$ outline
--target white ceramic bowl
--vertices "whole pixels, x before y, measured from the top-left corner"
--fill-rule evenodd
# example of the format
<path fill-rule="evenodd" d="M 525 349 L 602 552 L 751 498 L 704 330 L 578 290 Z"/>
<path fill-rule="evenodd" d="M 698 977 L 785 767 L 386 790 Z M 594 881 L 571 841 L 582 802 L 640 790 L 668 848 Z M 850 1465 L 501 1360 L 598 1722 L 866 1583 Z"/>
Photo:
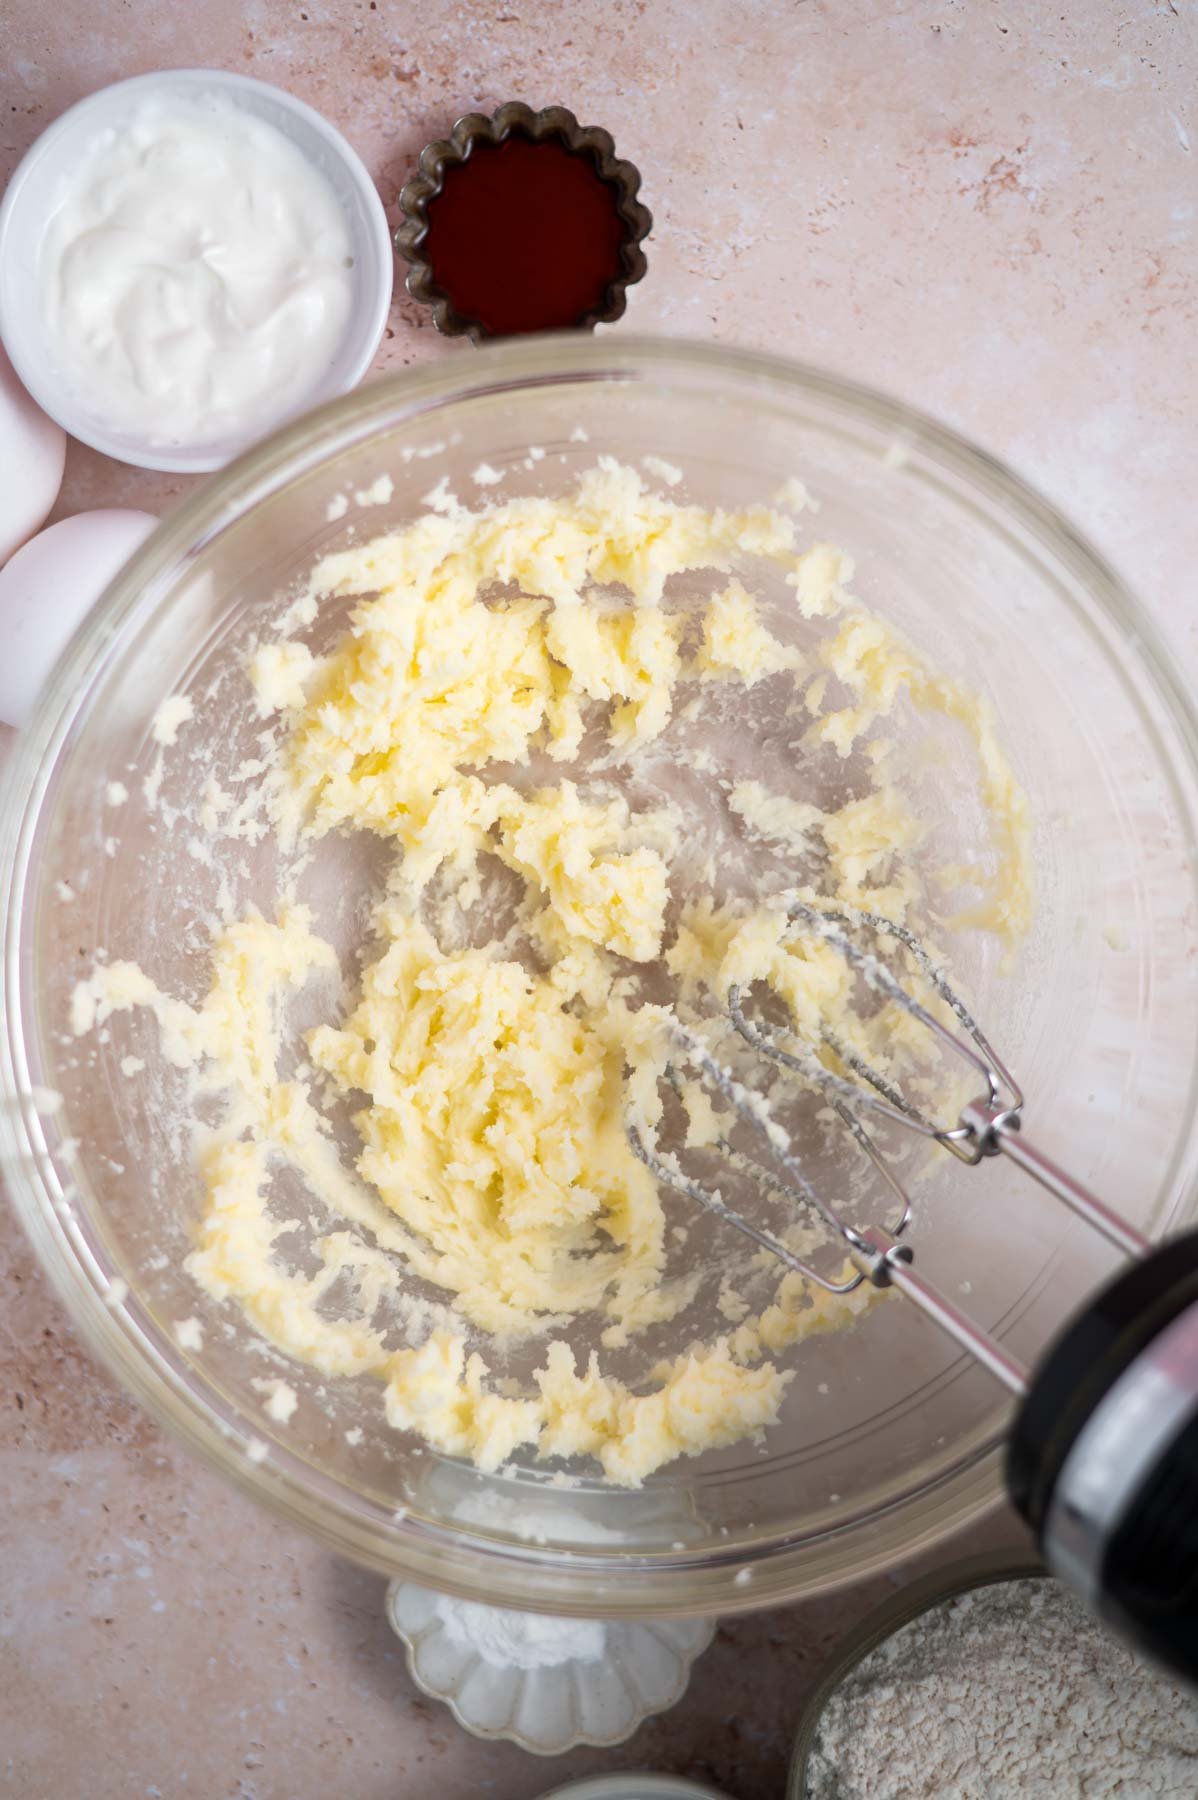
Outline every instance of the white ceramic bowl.
<path fill-rule="evenodd" d="M 40 407 L 76 438 L 119 460 L 146 468 L 195 473 L 216 470 L 293 414 L 347 392 L 359 382 L 370 365 L 385 327 L 393 285 L 394 253 L 382 203 L 365 166 L 346 140 L 316 111 L 277 87 L 222 70 L 184 69 L 150 73 L 100 89 L 67 111 L 36 140 L 10 179 L 0 211 L 0 336 L 20 379 Z M 280 405 L 237 431 L 187 444 L 164 445 L 139 426 L 122 424 L 94 410 L 74 374 L 57 361 L 39 315 L 39 249 L 61 177 L 85 156 L 97 133 L 124 120 L 143 98 L 216 92 L 285 135 L 330 182 L 348 226 L 353 247 L 355 288 L 346 332 L 327 370 L 312 386 L 298 390 L 294 404 Z"/>

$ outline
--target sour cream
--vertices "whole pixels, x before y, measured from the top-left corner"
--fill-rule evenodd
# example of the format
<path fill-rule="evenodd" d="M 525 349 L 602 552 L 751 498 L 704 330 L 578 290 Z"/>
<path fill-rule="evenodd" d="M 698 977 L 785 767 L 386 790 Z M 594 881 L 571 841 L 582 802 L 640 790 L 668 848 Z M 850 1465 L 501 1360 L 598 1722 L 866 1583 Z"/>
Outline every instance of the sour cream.
<path fill-rule="evenodd" d="M 325 375 L 345 335 L 354 293 L 350 229 L 326 176 L 282 131 L 219 94 L 147 96 L 120 126 L 104 130 L 60 185 L 41 245 L 38 289 L 51 350 L 95 413 L 151 433 L 164 444 L 190 443 L 245 428 L 265 429 L 299 407 Z"/>

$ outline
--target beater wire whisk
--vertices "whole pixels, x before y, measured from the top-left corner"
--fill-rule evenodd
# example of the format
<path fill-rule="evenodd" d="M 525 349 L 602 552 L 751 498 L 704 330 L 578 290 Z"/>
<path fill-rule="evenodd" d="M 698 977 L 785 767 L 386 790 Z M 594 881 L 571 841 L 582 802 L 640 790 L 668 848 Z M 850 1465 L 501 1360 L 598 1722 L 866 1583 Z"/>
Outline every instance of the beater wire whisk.
<path fill-rule="evenodd" d="M 749 1018 L 743 990 L 734 983 L 727 992 L 728 1015 L 741 1040 L 777 1066 L 821 1090 L 896 1199 L 896 1209 L 887 1223 L 857 1227 L 813 1185 L 761 1094 L 745 1086 L 694 1031 L 679 1026 L 679 1051 L 755 1137 L 767 1160 L 754 1159 L 722 1137 L 717 1146 L 735 1170 L 810 1207 L 843 1242 L 855 1274 L 833 1279 L 727 1201 L 718 1189 L 685 1173 L 676 1156 L 650 1145 L 635 1123 L 627 1128 L 632 1149 L 661 1182 L 686 1195 L 809 1280 L 834 1293 L 848 1293 L 865 1281 L 899 1288 L 1016 1394 L 1026 1388 L 1025 1368 L 912 1267 L 913 1251 L 902 1239 L 912 1217 L 909 1195 L 859 1116 L 863 1111 L 938 1143 L 969 1166 L 1004 1153 L 1127 1256 L 1143 1255 L 1149 1241 L 1020 1135 L 1024 1094 L 1013 1075 L 922 942 L 905 926 L 871 911 L 823 910 L 797 899 L 786 908 L 789 922 L 838 952 L 871 992 L 901 1007 L 978 1076 L 983 1091 L 949 1124 L 932 1119 L 837 1033 L 826 1028 L 823 1041 L 850 1075 L 841 1074 L 795 1034 Z M 956 1023 L 949 1026 L 914 995 L 876 951 L 860 941 L 865 936 L 898 944 Z"/>
<path fill-rule="evenodd" d="M 1048 1565 L 1125 1634 L 1190 1682 L 1198 1682 L 1198 1231 L 1152 1247 L 1137 1230 L 1021 1136 L 1021 1088 L 925 947 L 906 927 L 873 912 L 822 909 L 795 900 L 787 910 L 790 925 L 837 951 L 869 991 L 903 1009 L 978 1077 L 979 1092 L 952 1121 L 937 1122 L 838 1033 L 825 1029 L 820 1046 L 748 1015 L 745 992 L 733 985 L 726 996 L 729 1021 L 748 1048 L 824 1095 L 895 1200 L 888 1223 L 858 1226 L 814 1184 L 762 1093 L 744 1083 L 692 1028 L 678 1027 L 678 1061 L 667 1073 L 680 1092 L 680 1064 L 693 1067 L 734 1116 L 713 1147 L 722 1165 L 766 1194 L 781 1194 L 817 1216 L 844 1248 L 852 1273 L 829 1275 L 727 1201 L 717 1185 L 692 1176 L 633 1121 L 626 1125 L 631 1146 L 660 1182 L 681 1192 L 812 1282 L 834 1293 L 848 1293 L 865 1282 L 898 1289 L 1021 1399 L 1010 1428 L 1005 1471 L 1009 1498 L 1034 1531 Z M 967 1165 L 1002 1153 L 1132 1260 L 1081 1308 L 1030 1372 L 914 1269 L 906 1234 L 912 1210 L 903 1185 L 863 1122 L 871 1115 L 941 1145 Z M 914 996 L 878 951 L 890 944 L 946 1010 L 950 1023 Z"/>

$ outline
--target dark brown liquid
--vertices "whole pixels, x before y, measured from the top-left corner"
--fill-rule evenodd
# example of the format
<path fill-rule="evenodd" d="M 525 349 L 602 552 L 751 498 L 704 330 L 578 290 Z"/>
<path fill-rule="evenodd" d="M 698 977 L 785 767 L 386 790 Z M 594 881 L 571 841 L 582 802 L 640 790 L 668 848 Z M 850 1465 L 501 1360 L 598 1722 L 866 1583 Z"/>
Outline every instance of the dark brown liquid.
<path fill-rule="evenodd" d="M 436 283 L 464 319 L 479 322 L 490 334 L 505 335 L 571 327 L 603 307 L 607 287 L 622 273 L 620 253 L 627 229 L 617 210 L 618 191 L 601 176 L 590 154 L 572 152 L 560 143 L 512 135 L 497 145 L 477 144 L 466 161 L 445 170 L 442 190 L 428 205 L 428 228 L 422 247 Z"/>

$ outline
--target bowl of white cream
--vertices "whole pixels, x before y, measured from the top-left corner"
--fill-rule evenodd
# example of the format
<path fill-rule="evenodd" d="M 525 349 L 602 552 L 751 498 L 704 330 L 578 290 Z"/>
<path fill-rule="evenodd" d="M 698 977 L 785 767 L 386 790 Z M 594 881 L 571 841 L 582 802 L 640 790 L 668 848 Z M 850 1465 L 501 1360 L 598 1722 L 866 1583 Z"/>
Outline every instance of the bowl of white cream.
<path fill-rule="evenodd" d="M 126 80 L 95 93 L 67 112 L 36 141 L 11 179 L 0 212 L 0 336 L 21 379 L 42 408 L 76 437 L 111 456 L 145 467 L 190 472 L 214 470 L 294 414 L 356 386 L 373 358 L 385 324 L 393 283 L 393 253 L 383 207 L 365 166 L 341 135 L 314 110 L 274 86 L 218 70 L 170 70 Z"/>

